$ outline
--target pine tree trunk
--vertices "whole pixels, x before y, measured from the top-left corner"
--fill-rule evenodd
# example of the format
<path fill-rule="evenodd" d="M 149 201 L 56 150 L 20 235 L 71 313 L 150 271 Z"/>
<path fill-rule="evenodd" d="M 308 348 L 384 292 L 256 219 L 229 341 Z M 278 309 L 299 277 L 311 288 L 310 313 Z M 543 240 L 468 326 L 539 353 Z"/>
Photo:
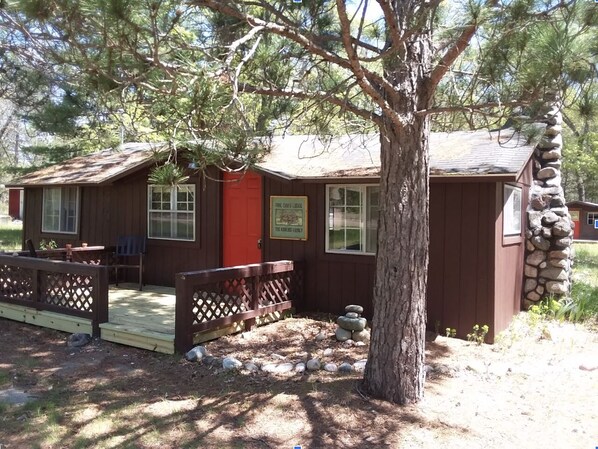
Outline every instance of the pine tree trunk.
<path fill-rule="evenodd" d="M 428 36 L 421 37 L 407 46 L 407 54 L 400 65 L 387 75 L 387 79 L 393 79 L 402 98 L 392 106 L 405 120 L 402 126 L 387 118 L 381 127 L 381 205 L 378 229 L 378 247 L 374 299 L 374 311 L 369 355 L 362 385 L 368 394 L 401 404 L 422 400 L 425 374 L 424 365 L 425 347 L 426 297 L 429 233 L 429 173 L 428 154 L 429 120 L 414 113 L 428 106 L 433 92 L 426 80 L 431 44 Z"/>

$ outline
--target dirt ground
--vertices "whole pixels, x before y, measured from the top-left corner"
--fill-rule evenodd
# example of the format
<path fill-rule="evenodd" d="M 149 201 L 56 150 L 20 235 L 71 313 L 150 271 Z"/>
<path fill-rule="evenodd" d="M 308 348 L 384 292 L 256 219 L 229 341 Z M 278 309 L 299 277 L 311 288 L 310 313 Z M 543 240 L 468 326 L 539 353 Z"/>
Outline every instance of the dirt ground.
<path fill-rule="evenodd" d="M 427 345 L 428 375 L 423 403 L 402 407 L 363 396 L 357 389 L 360 373 L 273 374 L 222 371 L 219 366 L 189 362 L 178 356 L 167 356 L 96 340 L 80 349 L 66 347 L 66 334 L 0 319 L 0 391 L 25 393 L 32 398 L 28 404 L 14 405 L 0 402 L 0 448 L 290 448 L 486 448 L 598 448 L 598 333 L 583 327 L 556 323 L 531 323 L 523 314 L 497 344 L 488 346 L 442 337 Z M 241 360 L 259 363 L 304 360 L 310 356 L 321 356 L 326 348 L 333 352 L 322 361 L 353 362 L 367 357 L 367 347 L 348 348 L 333 340 L 334 323 L 306 318 L 290 318 L 243 335 L 228 336 L 205 345 L 216 358 L 231 355 Z M 331 337 L 320 342 L 314 338 L 321 330 Z"/>

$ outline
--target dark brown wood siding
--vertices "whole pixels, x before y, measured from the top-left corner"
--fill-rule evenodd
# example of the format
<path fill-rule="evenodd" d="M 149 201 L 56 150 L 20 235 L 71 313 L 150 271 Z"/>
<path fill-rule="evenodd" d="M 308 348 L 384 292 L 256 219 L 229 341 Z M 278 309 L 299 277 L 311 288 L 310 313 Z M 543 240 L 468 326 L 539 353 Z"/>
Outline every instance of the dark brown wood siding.
<path fill-rule="evenodd" d="M 489 341 L 493 340 L 495 333 L 503 329 L 518 310 L 521 293 L 523 255 L 523 242 L 502 244 L 502 182 L 456 182 L 452 179 L 449 183 L 433 182 L 430 188 L 430 259 L 427 308 L 429 329 L 439 329 L 442 333 L 446 327 L 456 328 L 459 337 L 465 337 L 476 324 L 490 326 Z M 346 304 L 355 303 L 365 306 L 365 316 L 371 316 L 375 261 L 373 256 L 326 254 L 325 249 L 326 215 L 325 184 L 287 183 L 265 178 L 264 183 L 265 202 L 264 213 L 264 260 L 294 259 L 306 261 L 306 290 L 304 310 L 340 313 Z M 270 195 L 306 195 L 309 203 L 309 238 L 306 242 L 269 239 L 269 199 Z M 500 246 L 496 246 L 497 235 L 501 235 Z M 527 187 L 523 185 L 523 197 L 527 196 Z M 495 304 L 495 298 L 501 302 Z"/>
<path fill-rule="evenodd" d="M 493 322 L 494 256 L 494 235 L 496 183 L 432 183 L 430 190 L 430 257 L 428 287 L 428 328 L 443 333 L 447 327 L 457 330 L 458 336 L 463 337 L 470 333 L 474 324 L 487 324 L 492 327 Z"/>
<path fill-rule="evenodd" d="M 41 233 L 41 221 L 43 188 L 26 188 L 26 205 L 24 225 L 24 239 L 31 238 L 38 248 L 41 240 L 53 240 L 62 248 L 67 242 L 77 246 L 84 242 L 91 246 L 96 245 L 110 246 L 115 245 L 119 235 L 147 235 L 147 170 L 142 170 L 109 186 L 80 187 L 80 222 L 77 234 Z M 148 284 L 174 286 L 176 272 L 219 267 L 221 247 L 220 183 L 212 181 L 203 182 L 198 176 L 192 176 L 188 182 L 196 185 L 196 240 L 192 242 L 148 239 L 144 281 Z M 218 177 L 220 172 L 212 171 L 210 177 Z"/>
<path fill-rule="evenodd" d="M 513 316 L 521 310 L 521 304 L 523 288 L 525 241 L 524 237 L 527 226 L 526 213 L 529 197 L 529 190 L 532 179 L 532 166 L 530 160 L 516 183 L 507 183 L 522 187 L 522 221 L 521 226 L 522 230 L 519 236 L 503 236 L 503 215 L 504 193 L 504 183 L 497 183 L 495 207 L 496 212 L 495 231 L 495 251 L 496 255 L 494 298 L 494 324 L 490 331 L 490 342 L 500 332 L 507 328 Z"/>
<path fill-rule="evenodd" d="M 326 197 L 326 183 L 300 183 L 279 181 L 264 177 L 264 261 L 272 261 L 286 259 L 305 261 L 305 303 L 299 306 L 300 310 L 318 311 L 336 314 L 342 313 L 347 304 L 359 304 L 364 306 L 364 314 L 371 317 L 371 310 L 375 260 L 373 255 L 356 255 L 328 254 L 325 250 L 325 238 L 327 218 Z M 270 195 L 308 196 L 308 241 L 301 241 L 270 239 L 269 229 L 270 223 Z"/>

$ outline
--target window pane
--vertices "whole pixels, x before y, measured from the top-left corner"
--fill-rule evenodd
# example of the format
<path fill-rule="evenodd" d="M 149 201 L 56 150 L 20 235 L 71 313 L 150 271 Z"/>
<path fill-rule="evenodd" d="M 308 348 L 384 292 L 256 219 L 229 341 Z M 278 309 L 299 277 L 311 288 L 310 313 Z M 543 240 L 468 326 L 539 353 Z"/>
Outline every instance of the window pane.
<path fill-rule="evenodd" d="M 337 206 L 344 205 L 345 197 L 345 189 L 341 187 L 333 186 L 329 186 L 328 188 L 329 206 Z"/>
<path fill-rule="evenodd" d="M 76 232 L 77 204 L 77 188 L 66 188 L 62 190 L 62 202 L 61 207 L 62 211 L 61 230 L 63 232 Z"/>
<path fill-rule="evenodd" d="M 349 206 L 361 206 L 361 189 L 357 188 L 353 188 L 347 187 L 346 190 L 346 205 Z"/>
<path fill-rule="evenodd" d="M 340 250 L 361 251 L 362 249 L 362 188 L 357 186 L 353 187 L 343 186 L 328 186 L 328 199 L 329 203 L 328 214 L 328 250 Z"/>
<path fill-rule="evenodd" d="M 171 213 L 167 212 L 150 212 L 149 229 L 149 237 L 160 238 L 171 238 L 171 224 L 172 220 Z"/>
<path fill-rule="evenodd" d="M 151 238 L 159 238 L 181 240 L 194 240 L 195 217 L 194 216 L 195 186 L 191 185 L 172 187 L 162 186 L 149 186 L 149 193 L 150 202 L 148 214 L 148 236 Z"/>
<path fill-rule="evenodd" d="M 44 189 L 42 211 L 42 230 L 46 232 L 59 232 L 72 233 L 76 232 L 78 213 L 78 189 L 75 187 L 67 188 L 48 188 Z"/>
<path fill-rule="evenodd" d="M 522 192 L 521 189 L 510 185 L 505 185 L 504 188 L 503 228 L 503 235 L 515 235 L 521 233 L 521 196 Z"/>
<path fill-rule="evenodd" d="M 362 250 L 361 240 L 361 229 L 346 229 L 346 235 L 345 239 L 346 239 L 345 249 L 350 250 L 358 250 L 356 251 Z"/>
<path fill-rule="evenodd" d="M 60 207 L 60 188 L 48 188 L 44 189 L 43 200 L 44 204 L 43 205 L 42 230 L 47 231 L 59 231 Z"/>
<path fill-rule="evenodd" d="M 176 233 L 173 237 L 180 239 L 189 240 L 193 239 L 193 213 L 176 213 Z"/>

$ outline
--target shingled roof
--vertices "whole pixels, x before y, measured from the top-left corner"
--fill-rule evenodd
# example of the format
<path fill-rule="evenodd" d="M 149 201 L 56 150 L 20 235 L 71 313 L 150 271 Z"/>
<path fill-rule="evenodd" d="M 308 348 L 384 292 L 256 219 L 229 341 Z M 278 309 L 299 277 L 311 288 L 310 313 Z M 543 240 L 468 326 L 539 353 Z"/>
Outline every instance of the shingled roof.
<path fill-rule="evenodd" d="M 131 143 L 127 143 L 113 150 L 106 150 L 91 154 L 74 158 L 59 164 L 47 167 L 25 175 L 7 185 L 17 187 L 53 185 L 99 185 L 108 184 L 127 175 L 132 172 L 142 167 L 151 165 L 154 160 L 155 152 L 164 148 L 165 144 Z"/>
<path fill-rule="evenodd" d="M 380 174 L 380 142 L 377 134 L 365 135 L 348 135 L 332 138 L 304 135 L 277 136 L 272 139 L 270 152 L 257 165 L 256 169 L 264 174 L 291 180 L 341 179 L 360 178 L 378 178 Z M 479 131 L 471 132 L 432 133 L 430 137 L 430 176 L 450 176 L 473 177 L 500 175 L 516 179 L 528 161 L 535 145 L 527 142 L 511 129 L 498 132 Z M 75 185 L 105 185 L 153 163 L 155 151 L 162 149 L 166 145 L 133 143 L 123 145 L 114 150 L 107 150 L 86 156 L 78 157 L 57 165 L 39 170 L 12 182 L 11 186 Z"/>
<path fill-rule="evenodd" d="M 328 140 L 313 136 L 287 136 L 274 138 L 271 153 L 257 165 L 259 170 L 282 178 L 291 179 L 377 178 L 380 174 L 380 143 L 378 135 L 348 135 Z M 531 157 L 535 144 L 526 142 L 523 137 L 512 130 L 503 130 L 499 132 L 478 131 L 473 132 L 432 133 L 430 137 L 430 172 L 432 176 L 459 176 L 476 177 L 490 175 L 512 176 L 516 178 Z"/>

